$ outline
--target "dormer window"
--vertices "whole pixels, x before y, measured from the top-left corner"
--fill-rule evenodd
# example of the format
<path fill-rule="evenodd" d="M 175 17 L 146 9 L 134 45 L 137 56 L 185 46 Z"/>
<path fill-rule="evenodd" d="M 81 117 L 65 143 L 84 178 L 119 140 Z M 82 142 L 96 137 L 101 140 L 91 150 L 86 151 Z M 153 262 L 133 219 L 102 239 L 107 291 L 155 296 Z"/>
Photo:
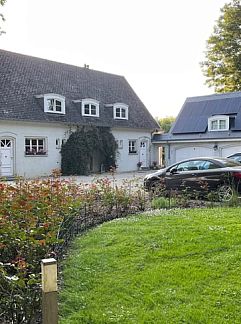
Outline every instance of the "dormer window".
<path fill-rule="evenodd" d="M 82 116 L 86 116 L 99 117 L 99 102 L 93 99 L 83 99 L 82 102 Z"/>
<path fill-rule="evenodd" d="M 114 113 L 114 119 L 123 119 L 128 120 L 128 106 L 126 104 L 120 103 L 116 103 L 113 105 Z"/>
<path fill-rule="evenodd" d="M 221 115 L 215 115 L 217 116 L 213 116 L 208 119 L 208 130 L 211 131 L 225 131 L 229 130 L 229 116 Z"/>
<path fill-rule="evenodd" d="M 65 97 L 55 94 L 45 94 L 44 97 L 44 110 L 45 112 L 61 114 L 65 114 Z"/>

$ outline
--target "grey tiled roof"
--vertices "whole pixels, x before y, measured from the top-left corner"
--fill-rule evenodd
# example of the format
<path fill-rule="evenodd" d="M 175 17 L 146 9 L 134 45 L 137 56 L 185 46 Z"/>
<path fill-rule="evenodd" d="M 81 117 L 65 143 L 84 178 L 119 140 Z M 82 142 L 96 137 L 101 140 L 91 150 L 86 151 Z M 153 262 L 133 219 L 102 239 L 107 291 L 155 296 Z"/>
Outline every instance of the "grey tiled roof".
<path fill-rule="evenodd" d="M 145 129 L 152 130 L 159 127 L 156 122 L 123 76 L 116 75 L 47 60 L 6 51 L 0 49 L 0 120 L 19 120 L 45 122 L 60 122 L 78 124 L 93 124 L 99 126 L 119 127 L 137 129 Z M 42 95 L 49 93 L 55 93 L 65 96 L 66 115 L 53 114 L 44 112 L 43 99 L 37 99 L 35 95 Z M 73 100 L 85 99 L 83 98 L 91 98 L 100 101 L 100 118 L 81 116 L 81 103 L 73 103 Z M 129 120 L 117 120 L 113 118 L 113 111 L 112 107 L 106 107 L 105 104 L 113 104 L 119 102 L 129 105 Z"/>

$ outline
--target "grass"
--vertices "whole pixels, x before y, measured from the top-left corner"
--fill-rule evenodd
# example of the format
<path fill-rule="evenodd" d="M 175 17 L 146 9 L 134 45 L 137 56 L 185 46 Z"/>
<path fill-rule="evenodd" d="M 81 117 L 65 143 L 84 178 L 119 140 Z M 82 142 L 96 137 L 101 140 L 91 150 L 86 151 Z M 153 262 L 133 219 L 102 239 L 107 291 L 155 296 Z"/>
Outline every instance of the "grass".
<path fill-rule="evenodd" d="M 211 209 L 174 210 L 151 213 L 113 221 L 102 225 L 90 231 L 76 240 L 64 265 L 63 276 L 64 282 L 60 295 L 60 323 L 163 323 L 241 323 L 241 276 L 240 272 L 241 260 L 241 222 L 240 209 L 235 208 Z"/>
<path fill-rule="evenodd" d="M 173 198 L 160 197 L 156 197 L 152 199 L 151 206 L 152 209 L 162 209 L 173 208 L 178 206 L 178 202 L 177 199 Z"/>

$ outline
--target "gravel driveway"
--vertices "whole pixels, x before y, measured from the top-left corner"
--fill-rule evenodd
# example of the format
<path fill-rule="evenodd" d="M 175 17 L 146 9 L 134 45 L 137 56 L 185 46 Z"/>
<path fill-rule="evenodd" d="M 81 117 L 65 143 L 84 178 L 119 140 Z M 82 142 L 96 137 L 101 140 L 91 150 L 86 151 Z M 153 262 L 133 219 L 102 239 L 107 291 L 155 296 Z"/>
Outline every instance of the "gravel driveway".
<path fill-rule="evenodd" d="M 63 176 L 60 178 L 65 179 L 71 179 L 75 181 L 77 183 L 90 183 L 103 178 L 107 178 L 109 179 L 118 185 L 122 185 L 125 180 L 129 181 L 131 180 L 135 181 L 139 184 L 141 185 L 143 184 L 143 180 L 146 174 L 153 172 L 152 170 L 147 170 L 149 171 L 136 171 L 132 172 L 114 173 L 115 174 L 108 173 L 98 174 L 94 174 L 87 176 L 70 176 L 72 177 Z"/>

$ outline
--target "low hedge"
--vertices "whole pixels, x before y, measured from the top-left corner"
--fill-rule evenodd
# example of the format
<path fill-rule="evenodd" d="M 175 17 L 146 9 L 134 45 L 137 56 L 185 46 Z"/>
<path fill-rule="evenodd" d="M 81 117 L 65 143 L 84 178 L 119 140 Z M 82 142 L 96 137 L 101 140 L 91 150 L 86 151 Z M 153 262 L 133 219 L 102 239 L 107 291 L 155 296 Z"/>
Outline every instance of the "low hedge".
<path fill-rule="evenodd" d="M 79 184 L 56 177 L 42 180 L 25 181 L 20 179 L 14 184 L 0 182 L 0 234 L 1 238 L 0 245 L 0 292 L 1 296 L 0 321 L 6 323 L 38 323 L 40 316 L 41 301 L 40 286 L 40 265 L 41 259 L 49 257 L 61 258 L 64 252 L 61 247 L 66 248 L 73 236 L 69 234 L 73 224 L 78 224 L 80 218 L 87 228 L 110 218 L 116 218 L 132 212 L 144 210 L 145 206 L 145 195 L 142 189 L 138 188 L 132 190 L 134 183 L 117 187 L 108 179 L 99 180 L 89 185 Z M 81 226 L 74 230 L 75 235 L 84 228 Z"/>

